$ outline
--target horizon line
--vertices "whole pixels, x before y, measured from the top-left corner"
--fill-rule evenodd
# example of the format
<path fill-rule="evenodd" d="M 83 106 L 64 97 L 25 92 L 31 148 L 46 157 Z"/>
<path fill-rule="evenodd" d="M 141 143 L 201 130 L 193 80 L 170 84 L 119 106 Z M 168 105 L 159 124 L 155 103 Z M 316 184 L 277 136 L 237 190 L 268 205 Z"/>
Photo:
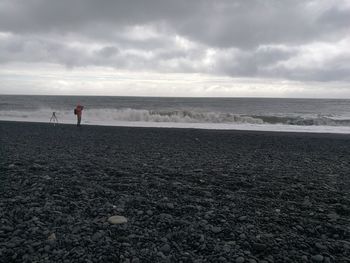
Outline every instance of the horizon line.
<path fill-rule="evenodd" d="M 0 96 L 40 96 L 67 97 L 71 96 L 72 97 L 124 97 L 147 98 L 196 98 L 200 99 L 201 98 L 205 99 L 206 98 L 229 99 L 298 99 L 313 100 L 311 99 L 320 100 L 350 100 L 350 97 L 345 98 L 335 97 L 299 97 L 280 97 L 256 96 L 258 97 L 250 96 L 173 96 L 139 95 L 90 95 L 64 94 L 0 94 Z"/>

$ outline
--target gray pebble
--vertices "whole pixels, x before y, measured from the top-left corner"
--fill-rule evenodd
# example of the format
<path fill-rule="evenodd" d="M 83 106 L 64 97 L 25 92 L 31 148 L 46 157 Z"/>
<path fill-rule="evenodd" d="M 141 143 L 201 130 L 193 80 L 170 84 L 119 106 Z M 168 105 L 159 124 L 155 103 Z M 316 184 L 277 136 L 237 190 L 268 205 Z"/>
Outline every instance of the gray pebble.
<path fill-rule="evenodd" d="M 261 243 L 254 243 L 252 246 L 254 250 L 259 251 L 257 252 L 264 251 L 266 249 L 266 245 Z"/>
<path fill-rule="evenodd" d="M 226 258 L 222 256 L 221 256 L 217 259 L 221 262 L 226 262 Z"/>
<path fill-rule="evenodd" d="M 225 253 L 229 253 L 231 249 L 229 245 L 225 245 L 223 246 L 223 250 Z"/>
<path fill-rule="evenodd" d="M 242 239 L 246 239 L 246 235 L 243 233 L 238 236 Z"/>
<path fill-rule="evenodd" d="M 323 245 L 322 244 L 317 242 L 316 244 L 315 242 L 315 247 L 321 250 L 323 250 L 327 249 L 327 247 Z"/>
<path fill-rule="evenodd" d="M 318 254 L 319 255 L 315 255 L 311 257 L 312 260 L 316 262 L 322 262 L 324 258 L 322 255 Z"/>
<path fill-rule="evenodd" d="M 157 254 L 157 256 L 161 257 L 161 258 L 165 259 L 166 257 L 163 252 L 159 251 Z"/>
<path fill-rule="evenodd" d="M 308 261 L 308 257 L 305 255 L 304 254 L 301 258 L 301 259 L 303 262 L 307 262 Z"/>
<path fill-rule="evenodd" d="M 211 230 L 213 233 L 220 233 L 222 231 L 221 227 L 212 227 Z"/>
<path fill-rule="evenodd" d="M 239 219 L 239 221 L 245 221 L 247 218 L 247 216 L 241 216 L 237 219 Z"/>
<path fill-rule="evenodd" d="M 167 203 L 167 208 L 172 209 L 174 209 L 174 204 L 172 203 Z"/>
<path fill-rule="evenodd" d="M 164 244 L 160 249 L 160 251 L 166 254 L 168 254 L 170 252 L 170 248 L 169 244 Z"/>

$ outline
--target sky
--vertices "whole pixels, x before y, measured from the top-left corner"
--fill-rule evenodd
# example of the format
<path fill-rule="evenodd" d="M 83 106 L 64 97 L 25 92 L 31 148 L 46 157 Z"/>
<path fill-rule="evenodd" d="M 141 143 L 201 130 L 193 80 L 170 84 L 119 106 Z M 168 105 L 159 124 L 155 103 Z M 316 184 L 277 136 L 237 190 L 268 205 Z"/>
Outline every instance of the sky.
<path fill-rule="evenodd" d="M 0 94 L 99 95 L 134 96 L 170 96 L 271 97 L 350 98 L 350 0 L 344 0 L 146 0 L 0 0 Z"/>

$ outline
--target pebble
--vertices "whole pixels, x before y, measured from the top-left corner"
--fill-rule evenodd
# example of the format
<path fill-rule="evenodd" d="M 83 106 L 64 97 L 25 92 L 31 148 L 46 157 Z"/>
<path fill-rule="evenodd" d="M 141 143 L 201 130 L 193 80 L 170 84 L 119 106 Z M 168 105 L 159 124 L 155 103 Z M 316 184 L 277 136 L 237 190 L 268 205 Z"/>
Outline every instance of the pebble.
<path fill-rule="evenodd" d="M 92 241 L 96 242 L 100 240 L 103 236 L 103 234 L 99 232 L 98 232 L 94 234 L 91 238 Z"/>
<path fill-rule="evenodd" d="M 241 216 L 237 219 L 240 221 L 245 221 L 247 218 L 247 216 Z"/>
<path fill-rule="evenodd" d="M 164 244 L 160 249 L 160 251 L 166 254 L 168 254 L 170 252 L 170 248 L 169 244 Z"/>
<path fill-rule="evenodd" d="M 326 216 L 332 221 L 335 221 L 339 219 L 340 217 L 337 213 L 333 212 L 335 213 L 330 213 Z"/>
<path fill-rule="evenodd" d="M 152 216 L 153 214 L 154 213 L 150 210 L 147 210 L 146 213 L 147 215 Z"/>
<path fill-rule="evenodd" d="M 172 203 L 167 203 L 167 208 L 172 209 L 174 209 L 174 204 Z"/>
<path fill-rule="evenodd" d="M 243 233 L 239 235 L 239 238 L 242 239 L 246 239 L 246 235 Z"/>
<path fill-rule="evenodd" d="M 225 245 L 223 246 L 223 250 L 225 253 L 229 253 L 231 249 L 229 245 Z"/>
<path fill-rule="evenodd" d="M 317 242 L 316 244 L 315 242 L 315 247 L 321 250 L 323 250 L 327 249 L 327 247 L 323 245 L 322 244 Z"/>
<path fill-rule="evenodd" d="M 324 258 L 322 255 L 318 254 L 319 255 L 315 255 L 311 257 L 312 260 L 316 262 L 322 262 Z"/>
<path fill-rule="evenodd" d="M 56 240 L 56 236 L 55 233 L 52 233 L 48 238 L 48 240 L 52 241 Z"/>
<path fill-rule="evenodd" d="M 308 197 L 306 197 L 303 202 L 302 205 L 306 207 L 308 207 L 312 206 L 312 204 Z"/>
<path fill-rule="evenodd" d="M 260 252 L 265 250 L 266 249 L 266 245 L 261 243 L 253 243 L 252 247 L 253 247 L 254 250 Z"/>
<path fill-rule="evenodd" d="M 234 246 L 236 245 L 236 241 L 229 241 L 228 240 L 227 245 Z"/>
<path fill-rule="evenodd" d="M 236 257 L 235 263 L 241 263 L 245 262 L 245 261 L 244 257 L 238 257 L 237 259 Z"/>
<path fill-rule="evenodd" d="M 268 262 L 269 262 L 273 263 L 274 261 L 274 259 L 272 255 L 268 255 L 266 258 Z"/>
<path fill-rule="evenodd" d="M 308 257 L 305 255 L 304 254 L 301 258 L 301 259 L 303 262 L 307 262 L 308 261 Z"/>
<path fill-rule="evenodd" d="M 298 225 L 295 227 L 300 231 L 304 231 L 304 228 L 302 226 Z"/>
<path fill-rule="evenodd" d="M 114 215 L 116 216 L 112 216 L 108 218 L 108 222 L 111 224 L 120 224 L 127 223 L 127 218 L 124 217 L 124 216 Z"/>
<path fill-rule="evenodd" d="M 162 213 L 158 216 L 160 216 L 161 221 L 165 221 L 169 222 L 173 220 L 173 216 L 171 214 L 163 213 Z"/>
<path fill-rule="evenodd" d="M 50 251 L 50 246 L 46 245 L 44 248 L 45 251 L 48 252 Z"/>
<path fill-rule="evenodd" d="M 220 233 L 222 230 L 222 228 L 220 227 L 212 227 L 211 230 L 213 233 Z"/>
<path fill-rule="evenodd" d="M 163 252 L 159 251 L 157 254 L 157 256 L 162 257 L 160 258 L 166 259 L 166 257 Z"/>
<path fill-rule="evenodd" d="M 1 229 L 2 230 L 6 232 L 10 232 L 14 231 L 14 228 L 9 226 L 2 226 Z"/>

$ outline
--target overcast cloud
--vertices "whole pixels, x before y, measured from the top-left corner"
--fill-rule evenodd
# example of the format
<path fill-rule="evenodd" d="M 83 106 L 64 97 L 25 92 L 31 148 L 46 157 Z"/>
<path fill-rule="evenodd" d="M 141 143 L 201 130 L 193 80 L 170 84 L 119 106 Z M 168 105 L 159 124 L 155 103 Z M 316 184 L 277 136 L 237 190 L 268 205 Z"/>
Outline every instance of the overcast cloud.
<path fill-rule="evenodd" d="M 350 83 L 350 2 L 346 0 L 226 0 L 219 1 L 205 0 L 152 0 L 142 1 L 102 0 L 98 1 L 90 0 L 0 0 L 0 85 L 0 91 L 4 92 L 5 78 L 1 78 L 1 69 L 12 68 L 18 64 L 27 65 L 28 69 L 50 65 L 62 66 L 70 70 L 93 68 L 123 70 L 130 72 L 150 72 L 156 74 L 201 74 L 216 77 L 246 78 L 252 80 L 272 79 L 302 83 Z"/>

